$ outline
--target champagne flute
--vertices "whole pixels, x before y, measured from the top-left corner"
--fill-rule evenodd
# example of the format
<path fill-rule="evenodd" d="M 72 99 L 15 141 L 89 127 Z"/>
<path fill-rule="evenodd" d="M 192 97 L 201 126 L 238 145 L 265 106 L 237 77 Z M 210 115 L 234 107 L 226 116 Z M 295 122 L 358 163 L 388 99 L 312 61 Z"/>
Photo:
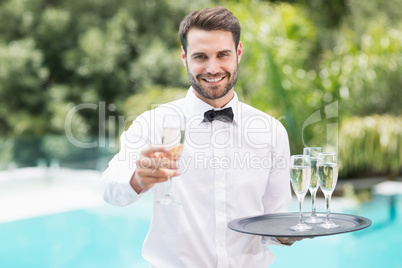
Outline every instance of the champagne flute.
<path fill-rule="evenodd" d="M 290 161 L 290 177 L 292 186 L 295 193 L 298 199 L 299 207 L 299 220 L 297 225 L 290 227 L 291 230 L 300 232 L 310 230 L 313 228 L 307 225 L 303 222 L 303 210 L 302 210 L 304 198 L 308 190 L 310 184 L 311 172 L 311 167 L 310 160 L 309 156 L 305 155 L 292 155 Z"/>
<path fill-rule="evenodd" d="M 316 194 L 319 187 L 318 176 L 317 171 L 318 173 L 317 164 L 317 158 L 318 154 L 322 152 L 322 148 L 320 147 L 306 147 L 303 151 L 303 155 L 307 155 L 310 157 L 311 167 L 311 177 L 309 189 L 311 195 L 312 207 L 312 212 L 310 216 L 306 221 L 308 223 L 321 223 L 324 221 L 323 220 L 317 217 L 315 205 Z"/>
<path fill-rule="evenodd" d="M 330 215 L 330 208 L 331 196 L 335 188 L 337 182 L 338 176 L 338 166 L 337 155 L 334 153 L 318 153 L 317 163 L 318 173 L 320 185 L 325 197 L 327 212 L 327 216 L 325 221 L 318 226 L 319 228 L 330 229 L 339 228 L 340 226 L 336 224 L 331 220 Z"/>
<path fill-rule="evenodd" d="M 183 147 L 185 132 L 185 124 L 186 123 L 182 124 L 180 116 L 176 115 L 165 115 L 163 121 L 162 140 L 162 144 L 169 149 L 169 158 L 178 160 L 177 159 L 180 155 L 182 151 Z M 164 197 L 155 202 L 162 205 L 181 205 L 181 203 L 174 198 L 172 194 L 172 179 L 169 175 L 167 182 L 166 188 L 166 192 Z"/>

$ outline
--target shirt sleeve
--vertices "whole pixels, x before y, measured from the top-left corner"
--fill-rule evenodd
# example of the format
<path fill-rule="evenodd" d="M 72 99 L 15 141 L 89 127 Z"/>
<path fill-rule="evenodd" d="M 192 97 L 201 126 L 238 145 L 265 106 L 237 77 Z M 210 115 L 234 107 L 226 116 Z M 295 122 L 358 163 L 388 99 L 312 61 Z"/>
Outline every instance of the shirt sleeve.
<path fill-rule="evenodd" d="M 269 175 L 266 191 L 263 197 L 264 211 L 265 214 L 272 213 L 280 213 L 288 211 L 288 206 L 292 198 L 291 193 L 290 186 L 289 169 L 290 151 L 288 137 L 286 130 L 281 123 L 277 120 L 276 135 L 276 140 L 272 143 L 273 148 L 272 149 L 274 153 L 272 155 L 274 164 Z"/>
<path fill-rule="evenodd" d="M 286 130 L 278 120 L 277 122 L 276 139 L 276 143 L 273 144 L 274 158 L 273 160 L 275 164 L 270 173 L 269 180 L 266 191 L 263 198 L 264 208 L 264 214 L 273 213 L 280 213 L 288 211 L 288 206 L 291 200 L 289 169 L 290 151 L 288 137 Z M 285 246 L 274 237 L 262 236 L 262 243 L 266 245 Z"/>
<path fill-rule="evenodd" d="M 120 138 L 120 150 L 109 163 L 108 168 L 103 173 L 101 179 L 102 183 L 104 200 L 109 203 L 116 206 L 126 206 L 138 200 L 142 196 L 144 192 L 137 194 L 129 183 L 136 169 L 136 161 L 139 159 L 141 150 L 150 145 L 150 134 L 149 130 L 150 120 L 150 112 L 146 112 L 135 120 L 127 131 L 123 132 Z"/>

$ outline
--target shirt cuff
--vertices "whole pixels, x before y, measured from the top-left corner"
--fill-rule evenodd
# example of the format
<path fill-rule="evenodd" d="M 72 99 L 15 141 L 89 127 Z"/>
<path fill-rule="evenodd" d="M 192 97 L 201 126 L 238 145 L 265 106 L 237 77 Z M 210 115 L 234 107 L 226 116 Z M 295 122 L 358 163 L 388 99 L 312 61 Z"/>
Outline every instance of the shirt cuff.
<path fill-rule="evenodd" d="M 104 198 L 105 201 L 113 205 L 120 206 L 125 206 L 130 204 L 138 200 L 146 191 L 142 191 L 138 193 L 133 189 L 130 183 L 131 178 L 134 172 L 133 170 L 123 169 L 117 169 L 109 167 L 102 175 Z"/>

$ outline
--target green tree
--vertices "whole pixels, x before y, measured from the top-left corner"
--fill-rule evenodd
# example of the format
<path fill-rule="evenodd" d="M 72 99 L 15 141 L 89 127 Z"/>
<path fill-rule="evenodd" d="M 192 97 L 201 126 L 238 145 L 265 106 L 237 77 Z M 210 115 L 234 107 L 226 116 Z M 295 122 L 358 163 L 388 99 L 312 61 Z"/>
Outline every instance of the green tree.
<path fill-rule="evenodd" d="M 242 39 L 244 50 L 236 89 L 241 99 L 281 120 L 289 132 L 292 153 L 300 153 L 304 145 L 321 145 L 325 143 L 327 122 L 321 121 L 304 128 L 307 119 L 318 112 L 324 116 L 326 106 L 336 103 L 339 108 L 339 116 L 328 123 L 339 123 L 343 133 L 349 133 L 342 121 L 352 116 L 355 123 L 361 117 L 376 113 L 386 115 L 391 114 L 397 118 L 401 116 L 402 54 L 402 3 L 398 0 L 383 1 L 345 0 L 313 0 L 265 1 L 261 0 L 219 1 L 205 0 L 190 4 L 184 0 L 165 0 L 115 1 L 8 0 L 0 2 L 0 136 L 19 136 L 21 148 L 29 146 L 25 136 L 30 136 L 35 153 L 17 153 L 28 160 L 46 156 L 58 139 L 42 141 L 40 137 L 47 134 L 64 134 L 66 117 L 79 104 L 93 104 L 96 108 L 82 109 L 75 114 L 71 129 L 74 135 L 98 137 L 100 128 L 109 134 L 107 119 L 123 115 L 129 117 L 148 109 L 156 102 L 161 103 L 182 95 L 189 83 L 180 59 L 180 44 L 177 34 L 179 23 L 190 10 L 216 5 L 226 6 L 238 17 L 242 26 Z M 99 115 L 101 106 L 106 107 L 103 122 Z M 10 152 L 10 141 L 3 141 L 4 147 Z"/>
<path fill-rule="evenodd" d="M 375 172 L 386 174 L 391 170 L 398 170 L 393 164 L 377 166 L 373 163 L 367 164 L 370 157 L 364 156 L 365 148 L 360 148 L 358 152 L 351 152 L 347 150 L 356 150 L 359 146 L 345 146 L 351 124 L 342 123 L 351 116 L 353 122 L 357 122 L 356 116 L 362 116 L 361 121 L 368 121 L 363 116 L 383 114 L 383 122 L 395 122 L 388 119 L 387 114 L 401 116 L 401 93 L 402 78 L 400 74 L 402 70 L 402 1 L 369 1 L 356 0 L 340 1 L 299 1 L 274 1 L 274 3 L 255 1 L 229 1 L 225 2 L 241 20 L 244 49 L 244 54 L 241 65 L 238 90 L 246 101 L 282 120 L 289 133 L 292 153 L 301 153 L 304 145 L 323 146 L 326 142 L 328 124 L 339 124 L 340 153 L 344 176 L 372 167 Z M 392 158 L 397 150 L 393 142 L 401 137 L 395 137 L 387 146 L 379 147 L 383 149 L 380 154 L 386 159 Z M 362 136 L 363 141 L 368 137 L 383 137 L 383 133 L 393 133 L 393 126 L 382 123 L 380 132 Z M 327 116 L 326 111 L 333 104 L 338 106 L 334 119 L 321 120 Z M 303 129 L 306 120 L 318 114 L 320 121 Z M 361 155 L 363 161 L 356 159 L 349 161 L 351 156 Z M 370 138 L 360 144 L 370 147 Z M 365 167 L 354 164 L 365 162 Z M 365 132 L 373 132 L 372 127 Z M 340 14 L 336 20 L 334 14 Z M 329 10 L 331 6 L 337 8 Z"/>
<path fill-rule="evenodd" d="M 106 109 L 104 118 L 122 115 L 125 101 L 129 96 L 153 85 L 165 85 L 180 87 L 186 85 L 179 56 L 179 42 L 177 31 L 180 21 L 189 10 L 204 5 L 207 1 L 199 1 L 195 4 L 187 5 L 185 1 L 168 0 L 140 1 L 100 1 L 94 0 L 84 1 L 9 0 L 0 2 L 0 136 L 8 135 L 23 139 L 26 145 L 30 139 L 38 155 L 27 154 L 24 161 L 33 163 L 46 152 L 41 152 L 40 137 L 46 134 L 64 134 L 64 127 L 66 116 L 74 107 L 85 103 L 99 105 L 102 101 L 107 108 L 112 103 L 116 109 Z M 74 117 L 72 129 L 75 135 L 99 136 L 99 128 L 109 126 L 108 122 L 100 122 L 98 109 L 79 109 Z"/>
<path fill-rule="evenodd" d="M 230 3 L 230 8 L 239 19 L 242 25 L 242 40 L 244 47 L 244 52 L 240 68 L 240 78 L 236 89 L 247 102 L 281 120 L 289 132 L 292 153 L 301 152 L 303 146 L 302 135 L 303 122 L 316 110 L 334 100 L 332 93 L 326 91 L 315 84 L 318 75 L 315 63 L 314 55 L 317 44 L 317 30 L 307 11 L 302 6 L 285 3 L 272 4 L 244 1 L 240 3 Z M 324 94 L 329 96 L 325 99 L 321 99 Z M 311 133 L 312 129 L 306 129 Z"/>
<path fill-rule="evenodd" d="M 181 64 L 177 53 L 180 46 L 177 31 L 179 23 L 191 6 L 185 5 L 183 1 L 162 0 L 148 1 L 98 1 L 94 0 L 82 1 L 9 0 L 0 2 L 0 102 L 0 133 L 16 135 L 25 134 L 62 133 L 64 118 L 67 112 L 72 106 L 83 103 L 97 103 L 104 100 L 107 104 L 116 103 L 117 111 L 107 111 L 112 115 L 123 114 L 122 105 L 128 96 L 150 85 L 167 85 L 179 87 L 185 84 L 181 71 Z M 84 126 L 75 130 L 83 134 L 96 135 L 98 130 L 98 111 L 89 109 L 78 112 Z M 206 2 L 200 1 L 197 5 L 202 5 Z"/>

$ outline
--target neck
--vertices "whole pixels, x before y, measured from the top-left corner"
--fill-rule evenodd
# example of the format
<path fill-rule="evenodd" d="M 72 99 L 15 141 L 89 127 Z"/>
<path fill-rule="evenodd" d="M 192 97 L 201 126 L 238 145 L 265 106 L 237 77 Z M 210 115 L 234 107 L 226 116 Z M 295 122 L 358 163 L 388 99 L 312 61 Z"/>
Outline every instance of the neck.
<path fill-rule="evenodd" d="M 218 99 L 207 99 L 200 95 L 197 91 L 193 89 L 194 94 L 200 99 L 206 103 L 210 105 L 215 108 L 221 108 L 223 107 L 233 99 L 234 95 L 234 89 L 232 88 L 226 95 Z"/>

